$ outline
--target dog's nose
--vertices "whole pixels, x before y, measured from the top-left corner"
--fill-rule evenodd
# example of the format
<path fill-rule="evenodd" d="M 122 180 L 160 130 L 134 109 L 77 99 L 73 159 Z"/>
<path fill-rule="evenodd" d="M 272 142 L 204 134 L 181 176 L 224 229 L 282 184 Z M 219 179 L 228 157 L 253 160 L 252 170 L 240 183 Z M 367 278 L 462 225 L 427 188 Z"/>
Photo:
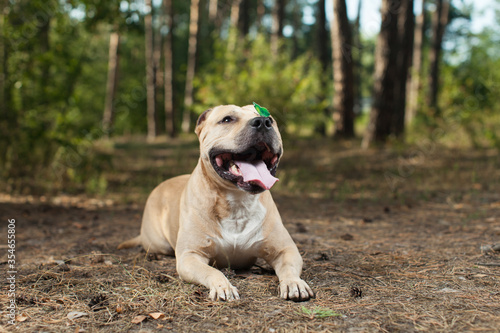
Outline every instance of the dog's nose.
<path fill-rule="evenodd" d="M 272 128 L 272 119 L 268 117 L 255 117 L 257 118 L 253 118 L 250 122 L 250 126 L 258 131 L 262 131 L 269 130 Z"/>

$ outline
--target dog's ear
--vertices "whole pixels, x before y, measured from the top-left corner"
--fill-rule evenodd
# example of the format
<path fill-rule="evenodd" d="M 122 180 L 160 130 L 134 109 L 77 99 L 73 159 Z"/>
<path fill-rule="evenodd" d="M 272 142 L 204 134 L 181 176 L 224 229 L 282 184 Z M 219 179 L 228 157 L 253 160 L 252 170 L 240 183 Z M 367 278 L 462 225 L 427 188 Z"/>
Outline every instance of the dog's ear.
<path fill-rule="evenodd" d="M 196 125 L 195 132 L 199 137 L 199 134 L 201 130 L 209 112 L 212 111 L 212 108 L 209 109 L 205 111 L 199 116 Z"/>

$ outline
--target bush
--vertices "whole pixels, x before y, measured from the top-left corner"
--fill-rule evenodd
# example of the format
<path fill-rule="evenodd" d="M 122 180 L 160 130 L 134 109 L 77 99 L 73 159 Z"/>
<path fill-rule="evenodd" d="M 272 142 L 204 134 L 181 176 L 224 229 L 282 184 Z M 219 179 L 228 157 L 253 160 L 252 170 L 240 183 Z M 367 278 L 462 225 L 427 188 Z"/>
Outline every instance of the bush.
<path fill-rule="evenodd" d="M 198 89 L 197 97 L 200 102 L 195 108 L 195 113 L 200 113 L 210 107 L 221 104 L 227 104 L 246 105 L 255 102 L 267 108 L 277 120 L 283 132 L 298 131 L 322 121 L 328 121 L 323 111 L 326 106 L 326 101 L 322 100 L 320 96 L 324 96 L 320 78 L 324 74 L 318 61 L 310 54 L 306 54 L 293 59 L 290 52 L 284 50 L 274 58 L 270 53 L 270 46 L 263 36 L 259 35 L 253 40 L 246 42 L 246 47 L 236 47 L 234 52 L 227 52 L 221 44 L 216 45 L 215 58 L 207 72 L 199 74 L 196 83 Z"/>
<path fill-rule="evenodd" d="M 444 68 L 443 75 L 443 86 L 441 96 L 441 105 L 443 105 L 443 118 L 449 126 L 460 128 L 462 132 L 466 133 L 471 144 L 476 147 L 493 145 L 500 150 L 500 137 L 498 131 L 500 127 L 500 116 L 497 112 L 500 108 L 500 102 L 498 98 L 500 94 L 500 58 L 497 54 L 496 44 L 492 39 L 490 32 L 486 32 L 472 40 L 467 59 L 458 65 L 449 65 Z"/>

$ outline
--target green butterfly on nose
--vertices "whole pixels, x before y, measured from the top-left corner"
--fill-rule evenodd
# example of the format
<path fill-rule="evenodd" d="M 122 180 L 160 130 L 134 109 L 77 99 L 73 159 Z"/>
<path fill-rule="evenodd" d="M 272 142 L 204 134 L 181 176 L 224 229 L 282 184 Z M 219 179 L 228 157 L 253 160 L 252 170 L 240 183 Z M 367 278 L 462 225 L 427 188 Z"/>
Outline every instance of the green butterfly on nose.
<path fill-rule="evenodd" d="M 269 112 L 266 108 L 262 107 L 256 103 L 254 101 L 253 104 L 256 110 L 261 117 L 270 117 L 270 113 Z"/>

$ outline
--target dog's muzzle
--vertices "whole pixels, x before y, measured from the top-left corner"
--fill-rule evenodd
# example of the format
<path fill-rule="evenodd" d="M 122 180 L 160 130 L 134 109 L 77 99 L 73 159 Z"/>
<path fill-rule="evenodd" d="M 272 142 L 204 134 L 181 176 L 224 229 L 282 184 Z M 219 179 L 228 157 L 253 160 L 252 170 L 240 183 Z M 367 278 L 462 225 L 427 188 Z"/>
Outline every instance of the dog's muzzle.
<path fill-rule="evenodd" d="M 241 189 L 253 193 L 259 193 L 271 188 L 278 180 L 275 176 L 279 160 L 282 152 L 281 146 L 276 144 L 278 138 L 272 125 L 273 123 L 272 119 L 267 117 L 257 117 L 250 120 L 241 136 L 241 140 L 240 145 L 245 148 L 240 151 L 232 151 L 214 148 L 209 153 L 211 163 L 214 169 L 220 177 L 233 183 Z"/>

